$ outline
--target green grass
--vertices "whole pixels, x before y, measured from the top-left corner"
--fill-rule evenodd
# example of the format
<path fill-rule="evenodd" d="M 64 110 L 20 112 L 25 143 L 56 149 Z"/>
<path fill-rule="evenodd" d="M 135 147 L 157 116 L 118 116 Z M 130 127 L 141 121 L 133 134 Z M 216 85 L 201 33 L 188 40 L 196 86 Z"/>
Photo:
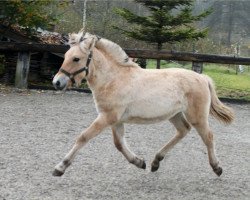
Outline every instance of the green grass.
<path fill-rule="evenodd" d="M 245 69 L 243 73 L 236 74 L 236 71 L 234 67 L 228 67 L 228 65 L 205 64 L 204 64 L 203 73 L 208 75 L 214 80 L 216 87 L 217 92 L 219 97 L 232 98 L 237 99 L 241 99 L 245 100 L 250 101 L 250 66 L 245 66 Z M 162 61 L 161 64 L 161 68 L 179 67 L 189 69 L 191 69 L 191 64 L 183 63 L 187 65 L 182 65 L 177 63 Z M 156 68 L 156 61 L 154 60 L 149 60 L 147 64 L 147 68 Z"/>
<path fill-rule="evenodd" d="M 216 87 L 217 92 L 220 97 L 225 97 L 229 98 L 242 99 L 250 101 L 250 74 L 249 70 L 246 66 L 245 68 L 245 72 L 243 73 L 236 74 L 236 70 L 234 69 L 223 66 L 210 65 L 206 65 L 204 68 L 204 74 L 208 75 L 214 80 Z"/>

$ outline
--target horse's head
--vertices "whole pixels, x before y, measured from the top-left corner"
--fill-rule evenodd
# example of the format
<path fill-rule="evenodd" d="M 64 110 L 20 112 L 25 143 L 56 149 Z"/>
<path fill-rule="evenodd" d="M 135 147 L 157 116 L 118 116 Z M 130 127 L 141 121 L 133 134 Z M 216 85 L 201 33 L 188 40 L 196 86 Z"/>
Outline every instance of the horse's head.
<path fill-rule="evenodd" d="M 65 54 L 64 62 L 63 63 L 60 69 L 53 79 L 53 84 L 56 89 L 58 89 L 62 90 L 72 86 L 75 83 L 77 87 L 78 86 L 80 85 L 82 80 L 87 76 L 89 71 L 89 67 L 92 57 L 92 51 L 94 47 L 97 40 L 98 40 L 96 36 L 86 33 L 84 36 L 82 31 L 77 34 L 74 33 L 69 35 L 69 40 L 70 48 Z"/>

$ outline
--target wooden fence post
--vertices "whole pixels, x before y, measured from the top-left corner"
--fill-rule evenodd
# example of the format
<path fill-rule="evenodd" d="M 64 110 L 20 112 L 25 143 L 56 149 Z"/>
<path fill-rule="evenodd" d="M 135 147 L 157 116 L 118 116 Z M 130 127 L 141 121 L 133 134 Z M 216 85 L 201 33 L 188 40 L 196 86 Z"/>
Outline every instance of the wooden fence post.
<path fill-rule="evenodd" d="M 28 85 L 28 78 L 30 63 L 30 52 L 19 52 L 18 55 L 18 57 L 16 69 L 15 83 L 15 87 L 21 89 L 26 89 Z"/>
<path fill-rule="evenodd" d="M 201 62 L 193 61 L 192 64 L 192 70 L 198 73 L 202 74 L 203 68 L 203 62 Z"/>

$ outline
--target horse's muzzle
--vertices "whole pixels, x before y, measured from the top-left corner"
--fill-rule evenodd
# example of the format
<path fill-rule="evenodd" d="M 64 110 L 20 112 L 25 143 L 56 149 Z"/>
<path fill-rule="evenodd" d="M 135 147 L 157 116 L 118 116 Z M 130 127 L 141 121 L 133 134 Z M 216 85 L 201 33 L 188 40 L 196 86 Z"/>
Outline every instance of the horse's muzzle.
<path fill-rule="evenodd" d="M 52 83 L 56 90 L 62 90 L 66 89 L 66 88 L 68 84 L 69 78 L 63 75 L 56 75 L 53 79 Z"/>

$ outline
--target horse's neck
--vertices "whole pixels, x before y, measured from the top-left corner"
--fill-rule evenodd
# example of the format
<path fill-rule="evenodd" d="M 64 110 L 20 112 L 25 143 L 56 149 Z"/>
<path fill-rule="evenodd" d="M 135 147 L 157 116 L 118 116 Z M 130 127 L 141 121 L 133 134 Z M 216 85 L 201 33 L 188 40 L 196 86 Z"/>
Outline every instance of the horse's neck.
<path fill-rule="evenodd" d="M 102 86 L 102 85 L 107 83 L 111 81 L 114 77 L 117 70 L 114 66 L 113 67 L 112 61 L 108 60 L 99 50 L 95 49 L 93 51 L 93 56 L 92 61 L 89 68 L 89 75 L 87 78 L 88 83 L 91 89 L 92 88 L 97 88 Z"/>

